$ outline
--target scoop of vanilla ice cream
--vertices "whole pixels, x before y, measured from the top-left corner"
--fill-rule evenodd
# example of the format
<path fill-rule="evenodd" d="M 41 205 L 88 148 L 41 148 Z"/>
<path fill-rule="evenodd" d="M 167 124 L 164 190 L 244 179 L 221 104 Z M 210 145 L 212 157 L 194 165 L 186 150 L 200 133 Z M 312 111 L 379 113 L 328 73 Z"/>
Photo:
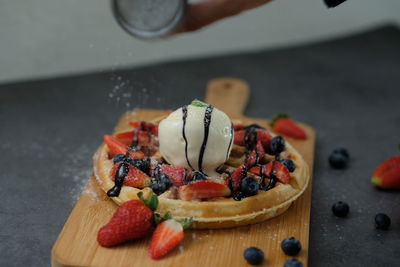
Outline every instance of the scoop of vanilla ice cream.
<path fill-rule="evenodd" d="M 166 161 L 172 165 L 177 165 L 200 171 L 210 176 L 218 176 L 215 170 L 228 159 L 232 147 L 233 137 L 233 130 L 231 121 L 225 113 L 209 105 L 199 106 L 189 105 L 178 109 L 173 112 L 165 119 L 160 122 L 159 127 L 159 136 L 160 152 Z M 208 136 L 206 132 L 208 116 L 210 118 L 208 132 Z M 201 152 L 203 146 L 203 153 Z"/>

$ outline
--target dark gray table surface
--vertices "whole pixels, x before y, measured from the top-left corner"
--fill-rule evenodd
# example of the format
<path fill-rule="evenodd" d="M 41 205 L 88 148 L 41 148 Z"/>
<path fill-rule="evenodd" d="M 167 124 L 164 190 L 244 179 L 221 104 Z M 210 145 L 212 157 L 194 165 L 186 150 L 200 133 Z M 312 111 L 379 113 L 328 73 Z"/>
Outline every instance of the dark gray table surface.
<path fill-rule="evenodd" d="M 400 30 L 392 25 L 346 38 L 299 47 L 177 62 L 104 73 L 87 74 L 78 76 L 0 85 L 0 184 L 0 266 L 49 266 L 51 248 L 92 170 L 91 156 L 102 141 L 102 135 L 111 132 L 118 118 L 124 111 L 134 108 L 156 108 L 163 109 L 179 107 L 195 98 L 203 98 L 206 82 L 214 77 L 227 76 L 242 78 L 250 83 L 252 92 L 246 115 L 254 117 L 270 117 L 282 110 L 315 128 L 318 133 L 313 186 L 309 256 L 310 266 L 399 266 L 400 244 L 400 193 L 375 190 L 370 184 L 369 180 L 374 167 L 386 158 L 399 153 L 396 146 L 400 141 Z M 340 146 L 347 147 L 351 154 L 350 167 L 345 170 L 334 170 L 329 167 L 327 157 L 333 149 Z M 331 205 L 338 200 L 347 201 L 352 208 L 347 219 L 335 218 L 331 212 Z M 388 231 L 374 230 L 374 214 L 384 212 L 392 217 L 392 228 Z"/>

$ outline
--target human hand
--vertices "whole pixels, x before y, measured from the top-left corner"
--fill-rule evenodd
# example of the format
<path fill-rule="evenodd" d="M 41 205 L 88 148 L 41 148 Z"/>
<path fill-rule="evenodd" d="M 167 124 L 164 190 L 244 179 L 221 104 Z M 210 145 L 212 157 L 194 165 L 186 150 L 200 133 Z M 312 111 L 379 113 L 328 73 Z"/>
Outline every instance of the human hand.
<path fill-rule="evenodd" d="M 188 7 L 186 18 L 181 29 L 177 32 L 179 33 L 195 31 L 205 26 L 224 18 L 233 16 L 238 14 L 246 10 L 252 9 L 262 5 L 273 0 L 206 0 L 201 2 L 189 4 Z"/>

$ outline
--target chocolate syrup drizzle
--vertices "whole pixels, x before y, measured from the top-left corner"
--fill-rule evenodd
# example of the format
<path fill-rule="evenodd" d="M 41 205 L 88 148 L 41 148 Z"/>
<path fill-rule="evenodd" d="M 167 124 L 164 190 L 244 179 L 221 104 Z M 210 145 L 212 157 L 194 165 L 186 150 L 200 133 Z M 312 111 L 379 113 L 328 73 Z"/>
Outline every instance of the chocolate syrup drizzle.
<path fill-rule="evenodd" d="M 203 172 L 202 167 L 203 160 L 204 154 L 205 149 L 207 144 L 209 133 L 209 128 L 211 123 L 211 119 L 212 115 L 213 107 L 212 105 L 207 105 L 207 107 L 205 111 L 204 120 L 204 132 L 203 143 L 202 143 L 199 155 L 198 163 L 198 167 L 200 172 Z"/>
<path fill-rule="evenodd" d="M 115 184 L 109 191 L 108 189 L 107 195 L 110 197 L 118 197 L 120 193 L 123 183 L 123 182 L 129 171 L 129 164 L 128 162 L 124 160 L 118 167 L 117 171 L 115 175 Z"/>
<path fill-rule="evenodd" d="M 194 169 L 191 164 L 188 158 L 188 143 L 187 138 L 185 132 L 186 123 L 188 110 L 187 109 L 187 105 L 186 105 L 182 107 L 182 115 L 183 124 L 182 131 L 182 135 L 184 139 L 185 143 L 185 154 L 186 160 L 189 166 L 193 171 Z"/>

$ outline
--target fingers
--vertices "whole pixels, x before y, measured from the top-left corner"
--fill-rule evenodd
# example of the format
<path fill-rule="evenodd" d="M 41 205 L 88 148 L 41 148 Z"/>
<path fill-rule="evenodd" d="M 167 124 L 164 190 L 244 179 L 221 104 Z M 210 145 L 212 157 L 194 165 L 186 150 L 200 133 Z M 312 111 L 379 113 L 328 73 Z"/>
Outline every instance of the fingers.
<path fill-rule="evenodd" d="M 179 32 L 183 32 L 194 31 L 221 19 L 239 14 L 243 11 L 257 7 L 271 1 L 272 0 L 206 0 L 198 3 L 190 4 L 188 7 L 186 18 L 183 27 Z"/>

